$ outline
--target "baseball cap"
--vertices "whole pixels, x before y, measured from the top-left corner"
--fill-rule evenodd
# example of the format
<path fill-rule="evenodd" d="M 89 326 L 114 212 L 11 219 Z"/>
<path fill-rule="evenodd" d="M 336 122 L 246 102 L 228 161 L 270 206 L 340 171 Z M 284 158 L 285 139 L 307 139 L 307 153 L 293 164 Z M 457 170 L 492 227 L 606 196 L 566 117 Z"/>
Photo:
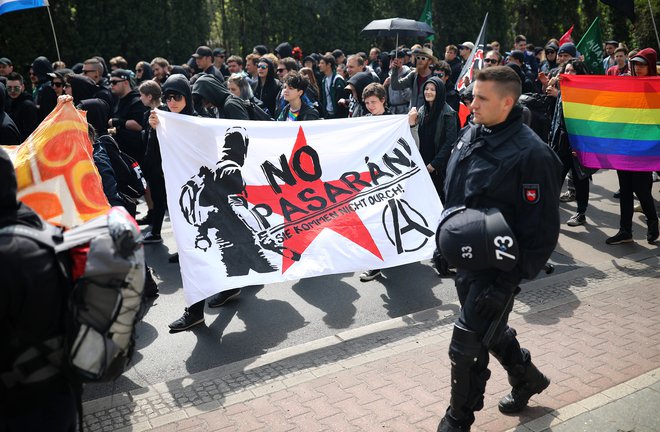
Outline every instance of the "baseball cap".
<path fill-rule="evenodd" d="M 615 47 L 619 45 L 618 41 L 614 40 L 609 40 L 605 42 L 605 45 L 614 45 Z"/>
<path fill-rule="evenodd" d="M 199 46 L 196 51 L 192 56 L 192 57 L 196 58 L 205 57 L 209 57 L 213 56 L 213 51 L 207 46 Z"/>
<path fill-rule="evenodd" d="M 524 54 L 522 51 L 518 50 L 512 50 L 509 55 L 509 57 L 511 57 L 517 60 L 522 63 L 526 62 L 525 61 Z"/>
<path fill-rule="evenodd" d="M 226 50 L 222 48 L 215 48 L 214 50 L 213 48 L 212 55 L 213 57 L 221 55 L 226 54 Z M 198 50 L 199 52 L 199 47 Z M 200 48 L 202 48 L 201 46 Z"/>
<path fill-rule="evenodd" d="M 118 69 L 114 71 L 113 71 L 110 76 L 113 77 L 128 80 L 132 78 L 132 75 L 130 71 L 123 69 Z"/>
<path fill-rule="evenodd" d="M 0 59 L 0 64 L 1 64 L 8 66 L 12 66 L 13 64 L 12 62 L 9 58 L 3 57 L 1 58 Z"/>
<path fill-rule="evenodd" d="M 577 57 L 577 51 L 576 46 L 572 43 L 568 42 L 563 44 L 562 44 L 557 53 L 558 55 L 561 54 L 568 54 L 573 57 Z"/>
<path fill-rule="evenodd" d="M 643 57 L 639 56 L 635 56 L 628 61 L 633 62 L 635 62 L 643 64 L 648 64 L 648 60 Z"/>
<path fill-rule="evenodd" d="M 436 235 L 436 242 L 439 250 L 449 265 L 461 269 L 475 271 L 490 269 L 496 269 L 508 271 L 514 268 L 518 260 L 518 242 L 504 217 L 498 209 L 470 209 L 463 206 L 446 209 L 443 213 Z"/>
<path fill-rule="evenodd" d="M 467 48 L 471 50 L 475 49 L 474 48 L 474 43 L 469 41 L 467 41 L 458 46 L 459 49 L 463 48 Z"/>

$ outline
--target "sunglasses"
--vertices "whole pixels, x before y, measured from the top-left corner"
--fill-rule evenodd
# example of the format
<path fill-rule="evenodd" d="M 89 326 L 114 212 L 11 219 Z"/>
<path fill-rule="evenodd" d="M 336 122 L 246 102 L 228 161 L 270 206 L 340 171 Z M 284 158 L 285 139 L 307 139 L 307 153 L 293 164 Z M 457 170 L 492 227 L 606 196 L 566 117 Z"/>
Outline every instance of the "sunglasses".
<path fill-rule="evenodd" d="M 96 72 L 96 70 L 83 70 L 82 73 L 85 74 Z"/>
<path fill-rule="evenodd" d="M 422 56 L 415 56 L 416 60 L 420 61 L 424 61 L 428 60 L 428 57 Z"/>
<path fill-rule="evenodd" d="M 434 75 L 441 78 L 445 76 L 445 73 L 443 72 L 434 72 Z"/>
<path fill-rule="evenodd" d="M 169 94 L 165 96 L 164 95 L 163 99 L 165 102 L 169 102 L 172 100 L 179 102 L 183 99 L 184 99 L 184 96 L 180 94 Z"/>
<path fill-rule="evenodd" d="M 553 50 L 546 50 L 545 52 L 546 56 L 548 54 L 553 54 L 557 52 Z"/>
<path fill-rule="evenodd" d="M 143 72 L 143 69 L 136 69 L 136 72 Z"/>
<path fill-rule="evenodd" d="M 485 63 L 492 64 L 496 64 L 498 61 L 495 59 L 484 59 L 483 62 Z"/>
<path fill-rule="evenodd" d="M 262 69 L 263 70 L 268 69 L 268 66 L 266 65 L 258 65 L 258 69 Z"/>
<path fill-rule="evenodd" d="M 286 70 L 286 68 L 278 68 L 277 71 L 278 73 L 285 72 Z"/>
<path fill-rule="evenodd" d="M 225 58 L 225 55 L 217 55 L 214 57 Z"/>
<path fill-rule="evenodd" d="M 10 92 L 20 92 L 21 88 L 20 86 L 7 86 L 7 91 Z"/>
<path fill-rule="evenodd" d="M 54 81 L 52 83 L 53 87 L 62 87 L 64 84 L 62 82 L 58 82 Z"/>
<path fill-rule="evenodd" d="M 110 84 L 112 86 L 116 85 L 121 82 L 128 81 L 125 79 L 121 79 L 123 80 L 116 80 L 112 81 L 111 79 Z"/>

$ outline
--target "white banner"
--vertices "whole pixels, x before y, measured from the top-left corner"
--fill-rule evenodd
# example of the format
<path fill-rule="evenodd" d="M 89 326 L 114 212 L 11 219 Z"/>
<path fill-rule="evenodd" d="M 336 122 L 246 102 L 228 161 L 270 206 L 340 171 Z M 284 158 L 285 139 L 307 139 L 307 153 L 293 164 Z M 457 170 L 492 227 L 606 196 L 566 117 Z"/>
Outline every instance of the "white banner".
<path fill-rule="evenodd" d="M 304 122 L 262 122 L 208 119 L 158 111 L 160 122 L 157 131 L 163 160 L 169 211 L 178 248 L 186 302 L 192 304 L 226 289 L 322 275 L 391 267 L 430 258 L 435 247 L 434 236 L 442 207 L 426 168 L 412 138 L 406 116 L 386 116 Z"/>

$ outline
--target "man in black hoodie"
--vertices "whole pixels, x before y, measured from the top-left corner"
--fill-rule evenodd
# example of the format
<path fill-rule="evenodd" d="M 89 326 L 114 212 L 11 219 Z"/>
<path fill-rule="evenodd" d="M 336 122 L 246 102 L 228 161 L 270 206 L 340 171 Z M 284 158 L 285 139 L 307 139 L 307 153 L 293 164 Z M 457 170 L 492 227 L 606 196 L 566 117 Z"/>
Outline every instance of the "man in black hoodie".
<path fill-rule="evenodd" d="M 7 76 L 7 92 L 11 102 L 7 110 L 7 112 L 18 128 L 20 133 L 20 142 L 24 141 L 37 127 L 40 122 L 38 109 L 31 97 L 25 90 L 24 81 L 22 76 L 15 72 L 13 72 Z"/>
<path fill-rule="evenodd" d="M 9 115 L 5 111 L 5 98 L 6 93 L 4 84 L 0 83 L 0 145 L 16 145 L 20 144 L 20 133 L 17 127 Z"/>
<path fill-rule="evenodd" d="M 141 123 L 143 120 L 144 114 L 147 109 L 142 103 L 138 91 L 134 89 L 134 82 L 130 72 L 119 68 L 111 73 L 110 83 L 113 94 L 119 98 L 119 102 L 113 116 L 108 122 L 108 126 L 115 129 L 114 135 L 121 150 L 129 155 L 142 165 L 145 151 L 141 136 L 142 127 Z"/>
<path fill-rule="evenodd" d="M 0 339 L 0 374 L 3 378 L 0 382 L 0 431 L 37 431 L 45 429 L 57 431 L 74 431 L 76 427 L 76 394 L 80 389 L 67 380 L 60 368 L 53 365 L 41 354 L 32 355 L 33 361 L 29 364 L 17 360 L 22 355 L 29 355 L 29 351 L 44 343 L 57 347 L 62 342 L 56 338 L 64 334 L 64 313 L 66 309 L 66 290 L 53 252 L 31 239 L 13 235 L 1 235 L 0 240 L 0 273 L 3 279 L 0 295 L 0 324 L 3 329 Z M 46 228 L 45 224 L 33 210 L 17 201 L 17 181 L 13 165 L 6 152 L 0 148 L 0 229 L 15 225 L 19 225 L 39 229 Z M 22 372 L 16 371 L 20 364 Z"/>
<path fill-rule="evenodd" d="M 192 92 L 195 109 L 201 116 L 210 117 L 241 120 L 249 120 L 249 115 L 243 100 L 232 95 L 227 89 L 225 85 L 221 83 L 212 75 L 204 74 L 197 79 L 193 85 Z"/>
<path fill-rule="evenodd" d="M 51 85 L 51 80 L 47 73 L 52 73 L 53 69 L 49 60 L 45 56 L 40 56 L 35 59 L 31 66 L 33 72 L 37 80 L 33 93 L 33 99 L 39 110 L 40 121 L 44 119 L 55 107 L 57 103 L 57 96 Z"/>

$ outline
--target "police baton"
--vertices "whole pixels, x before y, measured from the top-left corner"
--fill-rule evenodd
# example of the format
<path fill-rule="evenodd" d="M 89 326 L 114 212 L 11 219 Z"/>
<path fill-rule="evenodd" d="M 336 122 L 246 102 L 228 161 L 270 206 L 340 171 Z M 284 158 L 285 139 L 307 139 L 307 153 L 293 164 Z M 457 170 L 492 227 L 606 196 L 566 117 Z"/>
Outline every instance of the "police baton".
<path fill-rule="evenodd" d="M 483 345 L 488 349 L 490 349 L 495 334 L 501 323 L 512 308 L 514 298 L 518 291 L 516 288 L 510 295 L 505 306 L 502 311 L 495 320 L 493 320 L 482 340 Z"/>

